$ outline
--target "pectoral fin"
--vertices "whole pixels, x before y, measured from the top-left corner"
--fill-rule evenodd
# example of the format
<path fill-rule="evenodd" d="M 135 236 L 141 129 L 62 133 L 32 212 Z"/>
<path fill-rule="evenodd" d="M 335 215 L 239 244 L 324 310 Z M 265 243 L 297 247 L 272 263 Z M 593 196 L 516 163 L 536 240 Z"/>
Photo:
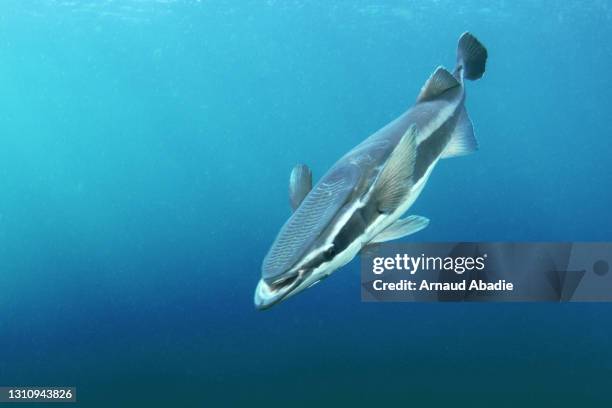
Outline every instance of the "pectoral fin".
<path fill-rule="evenodd" d="M 412 215 L 403 219 L 399 219 L 384 230 L 369 242 L 372 243 L 379 243 L 398 239 L 415 233 L 427 227 L 429 223 L 429 219 L 421 216 Z"/>
<path fill-rule="evenodd" d="M 405 133 L 400 141 L 391 154 L 385 166 L 376 180 L 373 192 L 378 211 L 382 213 L 388 213 L 394 211 L 402 202 L 405 199 L 413 184 L 412 178 L 416 157 L 416 141 L 417 133 L 416 126 L 412 125 Z"/>
<path fill-rule="evenodd" d="M 294 212 L 297 209 L 306 196 L 312 189 L 312 173 L 308 166 L 303 164 L 298 164 L 293 168 L 290 176 L 289 189 L 289 194 L 290 204 Z"/>

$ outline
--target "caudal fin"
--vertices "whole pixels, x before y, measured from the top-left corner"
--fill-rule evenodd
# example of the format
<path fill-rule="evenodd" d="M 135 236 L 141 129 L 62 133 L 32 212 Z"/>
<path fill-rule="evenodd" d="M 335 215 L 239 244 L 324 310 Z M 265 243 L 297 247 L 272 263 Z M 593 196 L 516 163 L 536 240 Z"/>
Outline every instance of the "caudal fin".
<path fill-rule="evenodd" d="M 486 48 L 480 43 L 478 39 L 468 32 L 464 32 L 461 36 L 458 43 L 457 54 L 457 66 L 455 72 L 467 79 L 474 80 L 481 78 L 485 71 L 485 67 L 488 54 Z"/>

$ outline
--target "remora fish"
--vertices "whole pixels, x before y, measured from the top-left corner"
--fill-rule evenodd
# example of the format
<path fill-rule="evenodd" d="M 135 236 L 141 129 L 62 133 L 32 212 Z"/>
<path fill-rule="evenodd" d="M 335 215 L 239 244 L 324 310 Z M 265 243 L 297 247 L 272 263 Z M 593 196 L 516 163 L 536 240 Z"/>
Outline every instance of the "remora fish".
<path fill-rule="evenodd" d="M 458 43 L 456 68 L 452 74 L 442 67 L 438 67 L 422 88 L 415 104 L 405 113 L 372 135 L 341 158 L 312 188 L 311 173 L 306 165 L 297 165 L 290 175 L 290 199 L 294 212 L 282 227 L 262 264 L 262 277 L 257 286 L 254 299 L 257 309 L 265 309 L 312 286 L 349 262 L 367 245 L 396 239 L 419 231 L 429 224 L 428 218 L 413 215 L 400 219 L 418 197 L 439 159 L 469 154 L 478 148 L 472 124 L 466 112 L 464 79 L 476 80 L 484 74 L 487 55 L 486 49 L 474 36 L 467 32 L 461 35 Z"/>

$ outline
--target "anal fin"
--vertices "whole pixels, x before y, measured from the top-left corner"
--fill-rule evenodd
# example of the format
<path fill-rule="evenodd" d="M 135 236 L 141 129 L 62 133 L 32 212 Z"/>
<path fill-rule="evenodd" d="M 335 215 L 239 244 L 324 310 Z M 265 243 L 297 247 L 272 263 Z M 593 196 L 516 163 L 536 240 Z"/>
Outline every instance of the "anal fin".
<path fill-rule="evenodd" d="M 462 107 L 456 125 L 449 142 L 440 157 L 445 158 L 455 157 L 470 154 L 478 149 L 478 144 L 474 134 L 473 124 L 467 114 L 465 107 Z"/>

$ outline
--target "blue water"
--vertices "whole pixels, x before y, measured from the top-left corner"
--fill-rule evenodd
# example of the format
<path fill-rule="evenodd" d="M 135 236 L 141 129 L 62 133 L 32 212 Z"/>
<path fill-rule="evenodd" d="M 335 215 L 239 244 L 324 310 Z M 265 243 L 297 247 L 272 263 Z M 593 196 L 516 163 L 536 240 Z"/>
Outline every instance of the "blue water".
<path fill-rule="evenodd" d="M 321 404 L 423 406 L 609 405 L 612 368 L 612 307 L 606 304 L 361 304 L 357 259 L 326 281 L 265 313 L 255 311 L 252 298 L 262 259 L 289 212 L 287 190 L 290 168 L 299 161 L 311 165 L 316 179 L 344 153 L 411 105 L 425 80 L 438 64 L 453 67 L 457 37 L 467 29 L 477 35 L 490 51 L 485 78 L 468 84 L 468 108 L 481 146 L 476 155 L 441 161 L 411 212 L 431 218 L 430 227 L 409 239 L 428 241 L 541 240 L 612 241 L 611 103 L 612 75 L 612 4 L 608 1 L 425 1 L 378 2 L 360 1 L 29 1 L 7 0 L 0 3 L 0 385 L 75 385 L 81 406 L 287 406 Z"/>

